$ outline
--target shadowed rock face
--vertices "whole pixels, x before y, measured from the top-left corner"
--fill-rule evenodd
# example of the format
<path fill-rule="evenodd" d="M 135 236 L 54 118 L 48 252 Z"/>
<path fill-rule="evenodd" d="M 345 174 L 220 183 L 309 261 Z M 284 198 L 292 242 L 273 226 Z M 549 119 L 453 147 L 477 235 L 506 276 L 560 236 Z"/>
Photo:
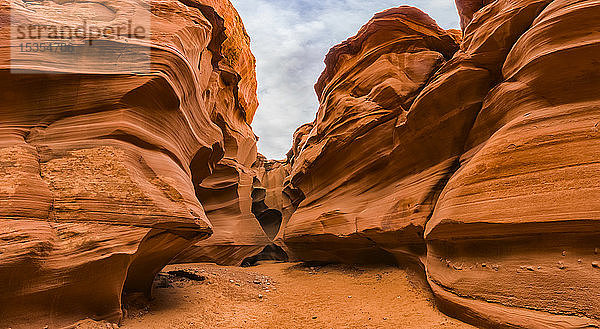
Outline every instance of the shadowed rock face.
<path fill-rule="evenodd" d="M 321 104 L 314 122 L 299 128 L 289 155 L 290 183 L 305 197 L 279 234 L 294 256 L 307 261 L 359 262 L 412 261 L 421 265 L 444 311 L 481 326 L 567 328 L 599 326 L 600 313 L 598 271 L 600 260 L 597 222 L 600 217 L 598 172 L 600 104 L 597 89 L 600 84 L 600 70 L 597 64 L 600 47 L 600 4 L 596 1 L 507 0 L 492 2 L 457 1 L 463 29 L 462 41 L 454 31 L 442 31 L 425 14 L 413 8 L 402 7 L 377 14 L 358 34 L 332 49 L 326 60 L 327 67 L 315 87 Z"/>
<path fill-rule="evenodd" d="M 2 100 L 0 111 L 0 280 L 3 286 L 0 301 L 0 327 L 61 327 L 87 317 L 117 322 L 121 315 L 122 298 L 150 297 L 154 275 L 180 252 L 213 232 L 206 210 L 210 212 L 212 205 L 203 199 L 202 189 L 232 168 L 250 167 L 256 158 L 256 139 L 249 125 L 257 106 L 254 61 L 241 21 L 228 1 L 149 1 L 145 6 L 138 2 L 103 2 L 102 7 L 110 9 L 115 24 L 133 10 L 150 16 L 152 25 L 152 40 L 145 41 L 151 49 L 151 68 L 148 74 L 123 73 L 116 74 L 82 70 L 63 65 L 58 54 L 50 52 L 35 54 L 32 62 L 39 74 L 12 74 L 9 69 L 10 49 L 4 41 L 0 50 L 0 93 Z M 13 5 L 32 24 L 46 24 L 50 18 L 66 25 L 72 23 L 62 14 L 74 10 L 82 15 L 97 8 L 91 3 L 56 3 L 41 5 L 34 2 L 24 2 Z M 0 31 L 3 40 L 8 40 L 11 26 L 3 24 Z M 9 5 L 6 1 L 1 5 L 2 17 L 9 17 Z M 133 42 L 126 38 L 112 42 L 119 43 Z"/>
<path fill-rule="evenodd" d="M 266 160 L 262 155 L 254 153 L 255 162 L 247 167 L 226 156 L 218 165 L 214 173 L 200 183 L 196 190 L 197 195 L 204 205 L 208 217 L 213 225 L 214 233 L 209 239 L 199 242 L 178 255 L 173 263 L 210 262 L 225 265 L 242 265 L 244 260 L 262 254 L 266 246 L 277 245 L 277 249 L 286 248 L 279 234 L 298 204 L 296 192 L 285 180 L 289 175 L 289 165 L 281 161 Z"/>
<path fill-rule="evenodd" d="M 460 24 L 462 29 L 464 30 L 466 26 L 470 23 L 473 18 L 473 15 L 482 8 L 492 2 L 494 2 L 490 0 L 455 0 L 456 5 L 460 19 Z"/>

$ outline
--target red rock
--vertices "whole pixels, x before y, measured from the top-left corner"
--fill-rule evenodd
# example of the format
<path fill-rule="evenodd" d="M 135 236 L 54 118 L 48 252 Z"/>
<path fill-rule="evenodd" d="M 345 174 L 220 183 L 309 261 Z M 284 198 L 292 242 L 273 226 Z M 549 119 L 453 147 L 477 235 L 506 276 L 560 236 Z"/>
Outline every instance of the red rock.
<path fill-rule="evenodd" d="M 385 33 L 387 26 L 403 27 L 401 22 L 389 25 L 376 22 L 387 15 L 380 14 L 344 44 L 335 47 L 326 60 L 327 68 L 315 86 L 321 104 L 315 122 L 299 129 L 290 152 L 291 182 L 306 196 L 284 229 L 284 241 L 299 259 L 346 262 L 414 261 L 421 265 L 444 311 L 483 327 L 573 327 L 598 326 L 600 304 L 592 296 L 597 295 L 597 269 L 582 260 L 593 255 L 599 235 L 597 221 L 600 210 L 595 201 L 599 196 L 597 156 L 600 72 L 596 64 L 600 45 L 598 1 L 504 1 L 490 3 L 457 1 L 463 28 L 462 39 L 455 31 L 435 32 L 461 42 L 459 51 L 452 56 L 442 49 L 452 49 L 451 39 L 446 45 L 426 49 L 446 55 L 435 64 L 427 64 L 431 77 L 405 80 L 396 78 L 414 71 L 413 66 L 427 62 L 418 50 L 421 34 L 415 32 L 405 62 L 387 67 L 377 57 L 386 59 L 390 35 Z M 392 87 L 376 87 L 390 77 L 397 79 Z"/>
<path fill-rule="evenodd" d="M 461 27 L 464 30 L 471 21 L 475 13 L 477 13 L 479 10 L 493 1 L 489 0 L 455 0 L 456 6 L 459 14 Z"/>
<path fill-rule="evenodd" d="M 395 146 L 394 138 L 406 133 L 406 143 L 417 147 L 419 140 L 411 141 L 419 137 L 403 123 L 411 113 L 411 106 L 423 102 L 415 99 L 434 73 L 458 48 L 454 38 L 436 25 L 432 19 L 417 9 L 409 7 L 400 7 L 378 14 L 353 37 L 332 49 L 326 60 L 327 67 L 315 87 L 322 103 L 313 125 L 302 127 L 296 134 L 292 160 L 291 183 L 306 196 L 285 227 L 284 240 L 288 248 L 302 260 L 351 262 L 355 261 L 392 262 L 398 257 L 420 257 L 425 253 L 422 234 L 428 213 L 421 208 L 430 208 L 431 200 L 430 188 L 444 177 L 436 171 L 445 170 L 446 165 L 425 173 L 408 175 L 419 162 L 425 171 L 434 163 L 419 161 L 419 157 L 429 157 L 428 149 L 401 150 Z M 414 162 L 405 162 L 405 166 L 393 164 L 400 157 L 414 158 Z M 417 130 L 431 117 L 419 119 Z M 449 81 L 453 86 L 462 81 Z M 466 135 L 460 127 L 456 130 Z"/>
<path fill-rule="evenodd" d="M 85 318 L 115 321 L 121 316 L 121 300 L 150 295 L 153 276 L 168 262 L 208 261 L 236 265 L 281 255 L 302 261 L 411 263 L 421 266 L 442 310 L 481 327 L 569 328 L 599 326 L 598 277 L 599 200 L 600 106 L 597 89 L 600 83 L 597 55 L 600 51 L 600 5 L 597 1 L 539 0 L 457 1 L 463 31 L 444 30 L 420 10 L 404 6 L 379 13 L 353 37 L 332 49 L 325 59 L 326 67 L 315 87 L 320 103 L 315 120 L 298 128 L 286 161 L 267 160 L 256 152 L 256 139 L 249 125 L 257 106 L 253 56 L 249 49 L 249 39 L 234 8 L 227 1 L 166 1 L 153 2 L 153 65 L 151 74 L 112 74 L 66 69 L 55 55 L 43 56 L 42 74 L 9 74 L 8 45 L 2 42 L 0 69 L 3 105 L 0 109 L 0 282 L 7 283 L 0 298 L 2 327 L 63 326 Z M 25 3 L 30 21 L 43 23 L 66 4 L 46 6 Z M 1 25 L 1 39 L 7 40 L 7 26 Z"/>
<path fill-rule="evenodd" d="M 213 225 L 214 233 L 209 239 L 200 242 L 179 255 L 174 262 L 178 263 L 187 262 L 212 262 L 227 265 L 240 265 L 245 258 L 258 254 L 266 246 L 272 242 L 264 232 L 252 211 L 253 202 L 252 198 L 254 173 L 249 174 L 246 167 L 225 158 L 217 166 L 214 173 L 202 182 L 197 190 L 198 198 L 205 207 L 207 215 Z"/>
<path fill-rule="evenodd" d="M 255 59 L 250 49 L 250 38 L 247 33 L 240 17 L 236 10 L 232 5 L 230 1 L 218 0 L 196 0 L 194 1 L 209 8 L 209 10 L 214 10 L 218 16 L 216 18 L 220 17 L 223 21 L 224 32 L 226 36 L 221 48 L 223 59 L 222 65 L 232 68 L 237 80 L 239 79 L 238 83 L 233 85 L 236 94 L 241 108 L 245 111 L 246 117 L 246 121 L 250 124 L 258 107 L 256 74 L 255 69 Z M 194 0 L 185 0 L 189 1 L 191 4 Z"/>
<path fill-rule="evenodd" d="M 227 157 L 219 163 L 214 173 L 202 182 L 197 190 L 197 196 L 205 207 L 207 215 L 213 225 L 214 233 L 209 239 L 200 242 L 179 255 L 173 262 L 179 263 L 194 262 L 212 262 L 224 265 L 239 265 L 253 262 L 252 258 L 287 260 L 287 248 L 283 242 L 280 230 L 285 225 L 297 206 L 301 197 L 288 181 L 290 166 L 284 161 L 266 160 L 260 153 L 251 168 L 232 163 L 226 167 Z"/>
<path fill-rule="evenodd" d="M 599 135 L 594 127 L 600 114 L 597 87 L 600 83 L 600 72 L 594 62 L 600 49 L 600 34 L 595 30 L 600 22 L 600 8 L 598 2 L 546 1 L 541 2 L 513 1 L 495 3 L 479 11 L 467 29 L 481 45 L 490 45 L 473 53 L 497 51 L 488 65 L 499 73 L 494 88 L 489 91 L 469 135 L 459 169 L 443 190 L 427 228 L 429 281 L 442 298 L 475 321 L 522 327 L 572 327 L 597 324 L 600 304 L 589 296 L 597 293 L 598 281 L 594 269 L 588 266 L 577 266 L 577 259 L 592 255 L 598 235 L 598 215 L 600 211 L 595 200 L 600 194 L 597 160 Z M 463 262 L 467 264 L 483 260 L 496 262 L 503 266 L 497 273 L 466 270 L 457 273 L 438 265 L 440 257 Z M 536 265 L 533 272 L 516 274 L 515 269 L 525 265 L 523 259 Z M 555 265 L 559 260 L 569 265 L 568 270 L 562 270 Z M 465 41 L 464 48 L 474 49 L 472 43 Z M 501 48 L 497 40 L 507 40 Z M 472 302 L 484 299 L 491 302 Z M 548 314 L 565 314 L 560 317 Z"/>
<path fill-rule="evenodd" d="M 41 74 L 11 74 L 9 48 L 5 42 L 0 49 L 0 92 L 3 102 L 0 112 L 0 280 L 2 284 L 0 327 L 63 327 L 86 317 L 117 322 L 121 316 L 121 300 L 150 296 L 154 275 L 183 250 L 201 239 L 205 239 L 214 231 L 195 187 L 216 180 L 222 172 L 234 168 L 250 167 L 256 158 L 256 139 L 249 125 L 257 106 L 254 61 L 241 21 L 229 2 L 154 1 L 149 9 L 136 2 L 104 3 L 115 19 L 130 14 L 129 10 L 152 15 L 151 69 L 148 74 L 115 73 L 101 70 L 103 62 L 84 68 L 65 64 L 59 55 L 47 52 L 33 55 L 32 66 Z M 92 3 L 50 3 L 42 5 L 28 2 L 15 7 L 32 24 L 45 24 L 49 19 L 67 25 L 71 23 L 66 13 L 75 9 L 82 15 L 97 9 Z M 3 24 L 0 31 L 1 39 L 8 40 L 10 25 Z M 9 6 L 5 1 L 1 8 L 3 17 L 7 17 Z"/>

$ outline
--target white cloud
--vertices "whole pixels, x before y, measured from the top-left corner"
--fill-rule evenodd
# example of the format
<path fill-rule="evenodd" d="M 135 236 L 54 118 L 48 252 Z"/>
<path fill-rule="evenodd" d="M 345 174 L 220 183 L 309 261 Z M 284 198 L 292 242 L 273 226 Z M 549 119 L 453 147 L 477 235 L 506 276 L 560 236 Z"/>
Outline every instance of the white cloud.
<path fill-rule="evenodd" d="M 429 14 L 442 28 L 459 28 L 458 18 L 453 0 L 410 0 L 403 2 L 388 0 L 231 0 L 241 16 L 252 41 L 251 46 L 257 61 L 258 90 L 260 105 L 253 122 L 253 129 L 259 137 L 259 151 L 269 158 L 282 159 L 291 146 L 293 131 L 302 124 L 314 120 L 318 105 L 313 86 L 324 67 L 323 61 L 330 48 L 353 35 L 376 13 L 388 8 L 404 5 L 409 5 L 417 7 Z"/>

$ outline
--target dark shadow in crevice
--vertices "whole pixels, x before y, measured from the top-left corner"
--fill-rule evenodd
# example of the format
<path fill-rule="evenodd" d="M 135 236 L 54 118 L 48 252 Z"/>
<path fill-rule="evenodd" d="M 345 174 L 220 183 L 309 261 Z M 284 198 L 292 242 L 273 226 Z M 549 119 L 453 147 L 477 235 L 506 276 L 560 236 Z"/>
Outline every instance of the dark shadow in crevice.
<path fill-rule="evenodd" d="M 205 281 L 206 277 L 202 275 L 199 275 L 195 273 L 189 271 L 183 270 L 175 270 L 171 271 L 166 272 L 171 276 L 183 278 L 195 281 Z"/>
<path fill-rule="evenodd" d="M 274 239 L 279 231 L 282 223 L 282 214 L 280 211 L 273 209 L 268 209 L 264 211 L 257 216 L 256 216 L 263 230 L 270 240 Z"/>
<path fill-rule="evenodd" d="M 260 253 L 254 256 L 248 257 L 243 260 L 241 266 L 244 267 L 254 266 L 258 264 L 259 261 L 264 261 L 269 260 L 276 261 L 287 262 L 289 258 L 286 252 L 280 247 L 274 244 L 266 246 Z"/>

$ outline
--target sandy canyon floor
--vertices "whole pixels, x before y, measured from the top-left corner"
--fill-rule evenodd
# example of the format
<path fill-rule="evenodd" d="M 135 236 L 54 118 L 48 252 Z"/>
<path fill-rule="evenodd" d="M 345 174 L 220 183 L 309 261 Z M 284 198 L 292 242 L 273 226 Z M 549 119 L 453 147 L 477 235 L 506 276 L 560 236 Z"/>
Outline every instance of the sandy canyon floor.
<path fill-rule="evenodd" d="M 130 309 L 121 327 L 125 329 L 170 328 L 473 328 L 468 325 L 446 316 L 435 308 L 433 297 L 424 284 L 423 279 L 411 271 L 393 267 L 364 267 L 333 265 L 313 267 L 296 263 L 279 263 L 267 262 L 251 268 L 226 267 L 209 264 L 196 264 L 167 266 L 156 279 L 155 298 L 149 306 L 139 309 Z"/>

